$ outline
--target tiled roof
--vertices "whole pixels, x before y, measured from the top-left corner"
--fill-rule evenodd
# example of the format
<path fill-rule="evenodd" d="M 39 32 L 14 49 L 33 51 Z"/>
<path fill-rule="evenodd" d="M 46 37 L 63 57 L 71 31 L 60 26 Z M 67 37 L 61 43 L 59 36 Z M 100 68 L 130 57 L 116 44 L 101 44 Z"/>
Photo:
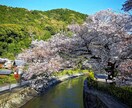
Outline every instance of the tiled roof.
<path fill-rule="evenodd" d="M 16 60 L 14 61 L 15 65 L 20 66 L 24 66 L 25 64 L 26 63 L 22 60 Z"/>

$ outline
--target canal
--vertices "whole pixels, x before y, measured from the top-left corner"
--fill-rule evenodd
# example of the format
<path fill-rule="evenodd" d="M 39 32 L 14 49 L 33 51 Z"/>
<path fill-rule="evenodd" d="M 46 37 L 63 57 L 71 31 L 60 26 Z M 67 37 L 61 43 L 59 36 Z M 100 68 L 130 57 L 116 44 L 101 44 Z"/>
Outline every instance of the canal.
<path fill-rule="evenodd" d="M 53 87 L 49 90 L 43 95 L 33 99 L 27 103 L 22 107 L 20 108 L 83 108 L 83 83 L 85 78 L 86 78 L 85 76 L 81 76 L 81 77 L 70 79 L 59 84 Z"/>

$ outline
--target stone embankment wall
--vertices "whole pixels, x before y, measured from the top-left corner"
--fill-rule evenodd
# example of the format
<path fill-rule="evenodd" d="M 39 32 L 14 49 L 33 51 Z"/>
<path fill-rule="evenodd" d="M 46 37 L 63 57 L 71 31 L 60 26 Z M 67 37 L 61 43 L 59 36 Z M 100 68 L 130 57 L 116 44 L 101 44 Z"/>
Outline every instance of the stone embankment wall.
<path fill-rule="evenodd" d="M 85 93 L 84 98 L 85 102 L 84 103 L 85 108 L 108 108 L 100 99 L 98 96 L 90 93 Z"/>
<path fill-rule="evenodd" d="M 90 93 L 91 89 L 90 91 L 91 88 L 88 88 L 87 81 L 86 79 L 84 82 L 83 94 L 84 108 L 109 108 L 102 102 L 104 101 L 101 101 L 99 97 L 91 92 Z"/>
<path fill-rule="evenodd" d="M 84 82 L 83 94 L 84 108 L 128 108 L 127 106 L 116 100 L 116 99 L 109 95 L 94 89 L 94 88 L 88 86 L 87 82 L 87 78 Z"/>
<path fill-rule="evenodd" d="M 17 88 L 6 93 L 0 94 L 0 108 L 18 108 L 23 105 L 28 101 L 33 98 L 33 97 L 37 95 L 37 94 L 34 90 L 29 87 L 25 87 L 21 88 Z"/>

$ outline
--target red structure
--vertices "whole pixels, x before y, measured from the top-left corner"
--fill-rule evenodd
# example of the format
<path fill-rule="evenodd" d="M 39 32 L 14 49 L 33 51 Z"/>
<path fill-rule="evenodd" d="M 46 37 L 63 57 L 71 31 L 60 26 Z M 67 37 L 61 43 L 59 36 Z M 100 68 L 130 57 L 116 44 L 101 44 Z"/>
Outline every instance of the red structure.
<path fill-rule="evenodd" d="M 14 78 L 17 80 L 21 79 L 20 78 L 20 74 L 19 76 L 18 72 L 14 72 Z"/>

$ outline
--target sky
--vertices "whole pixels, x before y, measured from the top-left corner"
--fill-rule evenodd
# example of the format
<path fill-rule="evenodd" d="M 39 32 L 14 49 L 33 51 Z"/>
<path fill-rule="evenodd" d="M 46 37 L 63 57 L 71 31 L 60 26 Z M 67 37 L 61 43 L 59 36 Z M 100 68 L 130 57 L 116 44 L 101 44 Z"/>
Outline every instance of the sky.
<path fill-rule="evenodd" d="M 66 8 L 77 11 L 83 13 L 88 14 L 90 14 L 88 15 L 93 14 L 101 10 L 110 9 L 115 10 L 113 11 L 119 12 L 124 12 L 122 11 L 121 11 L 122 5 L 126 0 L 0 0 L 0 4 L 3 5 L 14 7 L 20 7 L 25 8 L 29 10 L 40 10 L 44 11 L 53 9 L 62 8 Z"/>

